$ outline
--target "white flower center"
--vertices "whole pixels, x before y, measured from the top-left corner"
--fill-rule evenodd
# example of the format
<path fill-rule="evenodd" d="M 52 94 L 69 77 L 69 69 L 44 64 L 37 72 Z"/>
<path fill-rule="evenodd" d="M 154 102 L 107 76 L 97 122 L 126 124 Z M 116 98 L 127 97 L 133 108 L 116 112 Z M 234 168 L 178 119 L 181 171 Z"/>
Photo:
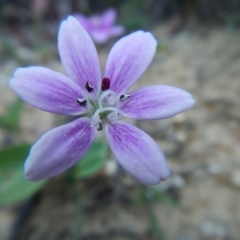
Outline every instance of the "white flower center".
<path fill-rule="evenodd" d="M 94 112 L 91 119 L 91 126 L 95 128 L 99 131 L 103 129 L 102 121 L 104 120 L 109 121 L 116 121 L 122 118 L 123 116 L 122 110 L 119 107 L 120 104 L 130 98 L 130 95 L 126 94 L 122 95 L 119 98 L 115 92 L 109 89 L 110 80 L 108 78 L 104 78 L 103 80 L 102 87 L 102 92 L 99 98 L 97 104 L 91 97 L 86 99 L 82 98 L 78 98 L 77 101 L 79 105 L 84 107 L 87 106 L 91 106 L 92 110 L 90 110 L 91 112 L 94 108 Z M 90 93 L 94 91 L 94 90 L 90 83 L 87 82 L 85 87 L 89 94 Z"/>
<path fill-rule="evenodd" d="M 121 118 L 123 115 L 121 110 L 115 107 L 104 107 L 97 109 L 93 115 L 92 118 L 91 126 L 96 128 L 98 131 L 102 130 L 102 121 L 105 117 L 106 118 L 110 121 L 115 121 L 121 119 Z"/>
<path fill-rule="evenodd" d="M 117 103 L 117 99 L 118 100 L 115 92 L 111 90 L 107 90 L 103 92 L 100 97 L 98 101 L 99 106 L 101 109 L 104 105 L 107 106 L 113 106 Z"/>
<path fill-rule="evenodd" d="M 102 92 L 102 93 L 98 101 L 98 105 L 99 107 L 94 113 L 92 117 L 92 127 L 95 127 L 98 131 L 102 130 L 102 120 L 115 121 L 121 119 L 122 115 L 123 116 L 122 112 L 117 106 L 119 102 L 119 101 L 115 92 L 111 90 L 108 89 L 108 90 Z"/>

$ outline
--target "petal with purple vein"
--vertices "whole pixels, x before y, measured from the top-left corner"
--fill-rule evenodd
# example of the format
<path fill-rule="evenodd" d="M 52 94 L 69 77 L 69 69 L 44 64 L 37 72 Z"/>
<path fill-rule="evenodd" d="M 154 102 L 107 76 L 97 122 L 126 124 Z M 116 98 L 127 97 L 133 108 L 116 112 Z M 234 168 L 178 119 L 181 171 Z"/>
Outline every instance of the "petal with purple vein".
<path fill-rule="evenodd" d="M 25 163 L 25 174 L 26 178 L 32 181 L 37 181 L 53 177 L 61 173 L 69 168 L 79 161 L 85 154 L 89 148 L 92 142 L 96 135 L 96 131 L 91 126 L 90 120 L 87 118 L 80 118 L 72 122 L 55 128 L 44 134 L 33 146 L 30 151 L 30 153 Z"/>
<path fill-rule="evenodd" d="M 151 62 L 154 56 L 156 50 L 157 42 L 151 33 L 142 31 L 138 31 L 120 39 L 113 47 L 109 55 L 106 66 L 104 77 L 108 77 L 111 81 L 111 85 L 110 89 L 114 91 L 118 94 L 124 94 L 130 86 L 134 84 L 145 71 Z"/>
<path fill-rule="evenodd" d="M 87 32 L 81 25 L 77 19 L 71 16 L 67 18 L 67 20 L 63 21 L 60 27 L 58 38 L 58 48 L 62 63 L 69 77 L 81 86 L 82 89 L 85 89 L 86 82 L 89 82 L 92 87 L 93 85 L 95 95 L 97 96 L 100 90 L 101 80 L 101 76 L 100 65 L 98 55 L 95 47 L 93 42 L 91 38 Z"/>
<path fill-rule="evenodd" d="M 15 71 L 14 76 L 10 81 L 10 87 L 25 101 L 31 105 L 42 110 L 54 113 L 62 114 L 67 115 L 77 115 L 85 113 L 88 111 L 87 107 L 83 107 L 78 104 L 77 101 L 78 98 L 83 98 L 83 94 L 80 88 L 70 79 L 62 74 L 43 67 L 29 67 L 25 68 L 20 68 Z"/>
<path fill-rule="evenodd" d="M 167 179 L 170 173 L 168 166 L 162 152 L 159 147 L 153 139 L 147 134 L 134 126 L 124 122 L 119 121 L 107 124 L 105 130 L 108 141 L 109 141 L 110 147 L 118 161 L 128 172 L 140 181 L 145 184 L 152 185 L 159 183 L 161 181 Z"/>
<path fill-rule="evenodd" d="M 130 93 L 130 98 L 124 102 L 122 104 L 120 108 L 123 112 L 124 116 L 131 118 L 138 119 L 163 119 L 171 117 L 175 115 L 192 107 L 195 103 L 195 101 L 189 93 L 183 90 L 174 87 L 162 85 L 155 85 L 143 88 L 142 88 Z"/>

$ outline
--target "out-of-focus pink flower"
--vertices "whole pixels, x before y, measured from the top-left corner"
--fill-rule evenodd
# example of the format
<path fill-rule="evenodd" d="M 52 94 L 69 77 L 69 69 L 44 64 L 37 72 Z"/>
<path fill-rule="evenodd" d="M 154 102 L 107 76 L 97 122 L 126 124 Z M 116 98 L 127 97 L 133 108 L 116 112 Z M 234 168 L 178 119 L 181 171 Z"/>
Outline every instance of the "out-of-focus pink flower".
<path fill-rule="evenodd" d="M 41 14 L 45 12 L 47 9 L 49 2 L 49 0 L 33 0 L 32 3 L 32 9 L 33 11 Z"/>
<path fill-rule="evenodd" d="M 81 14 L 76 14 L 74 15 L 85 29 L 91 36 L 93 40 L 97 43 L 102 44 L 108 41 L 109 39 L 110 38 L 119 36 L 123 34 L 125 30 L 123 26 L 118 25 L 114 25 L 115 23 L 117 14 L 115 10 L 111 8 L 111 9 L 106 10 L 102 15 L 95 15 L 88 17 L 85 16 Z"/>

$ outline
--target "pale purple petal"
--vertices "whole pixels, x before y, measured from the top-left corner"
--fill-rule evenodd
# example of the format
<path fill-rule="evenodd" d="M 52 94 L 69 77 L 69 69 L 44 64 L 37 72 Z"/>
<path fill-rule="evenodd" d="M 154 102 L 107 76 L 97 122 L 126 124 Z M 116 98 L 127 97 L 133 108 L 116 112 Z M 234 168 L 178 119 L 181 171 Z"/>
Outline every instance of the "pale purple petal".
<path fill-rule="evenodd" d="M 10 87 L 24 100 L 31 105 L 42 110 L 54 113 L 62 114 L 67 115 L 77 115 L 82 114 L 88 111 L 86 107 L 82 107 L 77 103 L 77 99 L 83 97 L 80 87 L 75 84 L 72 80 L 62 74 L 43 67 L 28 67 L 26 68 L 20 68 L 15 71 L 14 76 L 10 81 Z"/>
<path fill-rule="evenodd" d="M 103 28 L 108 28 L 114 25 L 114 24 L 116 20 L 116 15 L 117 15 L 116 11 L 112 8 L 107 10 L 102 14 L 101 19 L 101 24 Z"/>
<path fill-rule="evenodd" d="M 80 160 L 85 154 L 89 148 L 92 142 L 96 135 L 96 130 L 93 129 L 88 118 L 80 118 L 65 125 L 57 127 L 50 131 L 44 134 L 33 146 L 30 151 L 30 153 L 25 163 L 25 175 L 28 180 L 34 181 L 38 181 L 44 179 L 50 178 L 59 174 L 66 170 L 72 166 Z"/>
<path fill-rule="evenodd" d="M 82 89 L 85 89 L 86 82 L 89 82 L 94 89 L 95 95 L 98 95 L 99 91 L 100 91 L 101 79 L 100 65 L 98 55 L 95 47 L 91 38 L 84 28 L 81 25 L 76 18 L 70 16 L 66 20 L 62 22 L 59 32 L 58 41 L 58 46 L 61 59 L 63 65 L 69 77 L 75 81 L 76 83 L 80 85 Z"/>
<path fill-rule="evenodd" d="M 130 94 L 130 98 L 123 103 L 120 108 L 122 109 L 124 116 L 131 118 L 138 119 L 163 119 L 171 117 L 175 115 L 192 107 L 195 103 L 195 101 L 189 93 L 183 90 L 174 87 L 162 85 L 156 85 L 154 86 L 146 87 L 135 91 Z"/>
<path fill-rule="evenodd" d="M 91 26 L 90 27 L 90 23 L 89 18 L 88 18 L 81 14 L 77 13 L 73 15 L 80 23 L 84 29 L 88 31 Z"/>
<path fill-rule="evenodd" d="M 117 27 L 112 27 L 107 29 L 103 29 L 97 28 L 99 29 L 94 29 L 89 32 L 94 42 L 99 43 L 97 44 L 102 44 L 107 42 L 110 38 L 115 37 L 116 37 L 123 34 L 124 30 L 125 29 L 121 26 L 115 26 Z"/>
<path fill-rule="evenodd" d="M 128 88 L 135 83 L 138 79 L 145 71 L 151 62 L 154 56 L 156 50 L 157 42 L 151 33 L 140 31 L 138 31 L 120 39 L 113 47 L 110 53 L 107 61 L 105 73 L 104 77 L 108 77 L 111 81 L 110 89 L 114 91 L 118 94 L 125 93 Z"/>
<path fill-rule="evenodd" d="M 89 33 L 90 33 L 95 30 L 100 29 L 102 29 L 102 21 L 101 16 L 97 15 L 93 15 L 89 17 Z"/>
<path fill-rule="evenodd" d="M 153 139 L 148 135 L 144 132 L 130 124 L 119 121 L 107 125 L 105 130 L 108 141 L 109 141 L 110 147 L 118 161 L 128 172 L 140 181 L 145 184 L 151 185 L 156 184 L 163 180 L 167 179 L 170 173 L 168 166 L 162 152 L 159 147 Z"/>
<path fill-rule="evenodd" d="M 107 42 L 109 39 L 109 31 L 96 29 L 94 30 L 93 30 L 90 32 L 89 32 L 94 42 L 99 43 L 97 44 L 102 44 Z"/>
<path fill-rule="evenodd" d="M 125 28 L 123 26 L 117 25 L 119 26 L 115 26 L 109 29 L 109 34 L 108 32 L 109 37 L 117 37 L 121 35 L 125 32 Z"/>

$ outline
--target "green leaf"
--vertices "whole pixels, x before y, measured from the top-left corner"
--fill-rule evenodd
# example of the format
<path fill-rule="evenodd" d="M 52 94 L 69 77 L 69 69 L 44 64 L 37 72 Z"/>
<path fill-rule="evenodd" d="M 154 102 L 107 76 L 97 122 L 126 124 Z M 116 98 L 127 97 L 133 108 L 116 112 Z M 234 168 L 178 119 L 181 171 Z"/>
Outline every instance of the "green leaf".
<path fill-rule="evenodd" d="M 158 41 L 157 50 L 158 53 L 163 52 L 165 50 L 167 50 L 167 45 L 162 41 Z"/>
<path fill-rule="evenodd" d="M 182 208 L 182 207 L 178 201 L 177 201 L 169 195 L 165 193 L 154 189 L 154 190 L 152 189 L 156 199 L 160 201 L 164 202 L 170 206 L 179 210 L 183 209 Z"/>
<path fill-rule="evenodd" d="M 155 201 L 159 201 L 163 202 L 176 209 L 181 210 L 183 208 L 180 203 L 168 194 L 160 191 L 160 190 L 155 189 L 152 187 L 144 187 L 142 191 L 142 189 L 137 189 L 135 192 L 133 201 L 137 203 L 142 203 L 146 201 L 146 200 Z"/>
<path fill-rule="evenodd" d="M 17 170 L 19 171 L 15 171 L 6 178 L 5 179 L 1 179 L 0 184 L 0 205 L 6 205 L 20 202 L 28 198 L 38 191 L 38 190 L 42 188 L 46 181 L 36 182 L 36 183 L 28 181 L 24 178 L 22 170 Z"/>
<path fill-rule="evenodd" d="M 75 176 L 78 178 L 85 178 L 90 176 L 94 174 L 102 168 L 106 160 L 108 149 L 108 145 L 103 141 L 95 141 L 91 146 L 88 152 L 87 153 L 79 163 L 75 165 Z"/>
<path fill-rule="evenodd" d="M 17 129 L 19 127 L 19 123 L 22 104 L 23 103 L 21 99 L 17 98 L 10 106 L 8 109 L 7 113 L 3 116 L 0 117 L 0 126 L 1 126 L 8 129 Z"/>
<path fill-rule="evenodd" d="M 22 168 L 23 164 L 27 157 L 31 146 L 27 144 L 21 144 L 23 145 L 16 146 L 3 150 L 0 151 L 0 172 L 3 171 L 9 171 L 17 169 Z"/>

